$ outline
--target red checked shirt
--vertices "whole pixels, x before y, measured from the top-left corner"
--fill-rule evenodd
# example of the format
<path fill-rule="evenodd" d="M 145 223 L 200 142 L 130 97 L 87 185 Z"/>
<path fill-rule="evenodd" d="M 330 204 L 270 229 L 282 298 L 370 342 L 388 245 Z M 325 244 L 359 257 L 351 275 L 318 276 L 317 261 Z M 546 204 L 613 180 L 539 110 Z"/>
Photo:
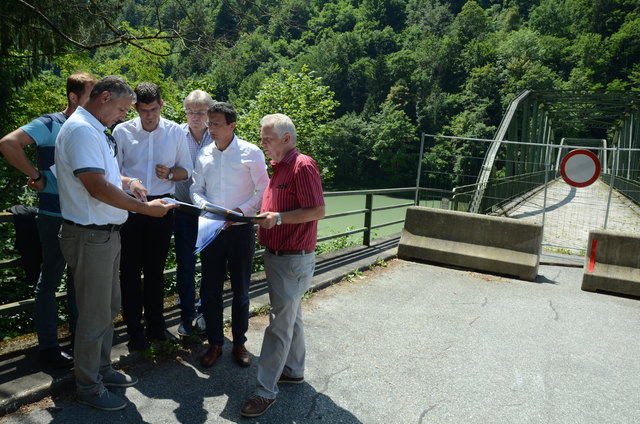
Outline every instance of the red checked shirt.
<path fill-rule="evenodd" d="M 294 148 L 278 163 L 272 161 L 273 176 L 263 194 L 261 212 L 284 212 L 301 208 L 325 206 L 320 176 L 316 163 L 312 158 L 298 152 Z M 299 224 L 283 224 L 267 230 L 259 226 L 258 235 L 259 242 L 264 246 L 274 250 L 315 250 L 317 238 L 317 220 L 308 222 Z"/>

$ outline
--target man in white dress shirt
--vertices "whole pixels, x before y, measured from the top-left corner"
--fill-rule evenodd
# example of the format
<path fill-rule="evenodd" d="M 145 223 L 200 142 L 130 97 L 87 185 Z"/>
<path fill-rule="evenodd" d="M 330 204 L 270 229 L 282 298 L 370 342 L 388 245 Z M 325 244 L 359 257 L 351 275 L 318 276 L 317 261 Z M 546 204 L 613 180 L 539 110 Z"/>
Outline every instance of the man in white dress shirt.
<path fill-rule="evenodd" d="M 74 355 L 76 387 L 79 402 L 103 410 L 118 410 L 126 407 L 126 401 L 104 387 L 126 387 L 137 383 L 137 378 L 115 371 L 111 365 L 111 351 L 113 335 L 113 321 L 120 309 L 120 289 L 118 278 L 120 255 L 120 235 L 118 231 L 127 218 L 127 210 L 156 217 L 164 216 L 173 206 L 161 200 L 142 202 L 147 190 L 138 180 L 121 176 L 115 156 L 115 147 L 106 136 L 105 129 L 124 117 L 135 99 L 135 93 L 121 77 L 107 76 L 98 81 L 91 92 L 86 108 L 79 107 L 63 125 L 56 140 L 55 161 L 63 221 L 59 235 L 61 251 L 73 273 L 78 311 Z M 122 186 L 132 191 L 136 197 L 129 196 L 122 191 Z"/>
<path fill-rule="evenodd" d="M 208 109 L 208 125 L 213 143 L 203 149 L 196 162 L 191 189 L 193 204 L 200 206 L 208 202 L 239 212 L 246 216 L 254 216 L 260 209 L 262 194 L 269 182 L 264 155 L 258 147 L 237 137 L 235 133 L 237 115 L 235 110 L 229 103 L 217 102 Z M 201 252 L 202 278 L 200 294 L 203 305 L 209 348 L 199 361 L 205 367 L 213 366 L 221 355 L 224 341 L 223 326 L 223 286 L 228 266 L 233 294 L 232 315 L 233 356 L 238 365 L 248 368 L 252 359 L 245 347 L 249 310 L 249 286 L 252 269 L 252 261 L 255 248 L 255 235 L 252 223 L 226 223 L 223 231 Z"/>
<path fill-rule="evenodd" d="M 130 339 L 128 346 L 130 350 L 146 350 L 149 346 L 149 340 L 162 341 L 176 339 L 166 329 L 163 312 L 164 294 L 164 281 L 163 274 L 173 228 L 173 212 L 158 218 L 131 213 L 122 230 L 121 283 L 123 316 Z M 118 145 L 117 158 L 123 175 L 141 180 L 147 189 L 147 199 L 151 200 L 172 195 L 175 189 L 175 182 L 188 179 L 193 167 L 182 128 L 177 124 L 160 116 L 163 103 L 159 87 L 153 83 L 142 82 L 135 89 L 137 100 L 134 107 L 140 116 L 118 125 L 112 133 Z M 146 327 L 142 324 L 143 310 Z M 141 277 L 144 273 L 144 285 Z"/>

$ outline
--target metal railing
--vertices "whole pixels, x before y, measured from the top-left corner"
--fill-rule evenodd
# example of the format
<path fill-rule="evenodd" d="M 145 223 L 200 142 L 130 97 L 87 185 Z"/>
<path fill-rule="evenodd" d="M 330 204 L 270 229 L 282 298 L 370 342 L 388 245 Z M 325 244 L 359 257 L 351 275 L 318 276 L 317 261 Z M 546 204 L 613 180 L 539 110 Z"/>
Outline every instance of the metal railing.
<path fill-rule="evenodd" d="M 326 215 L 323 220 L 347 216 L 358 215 L 363 215 L 363 225 L 362 227 L 318 238 L 318 242 L 334 239 L 359 233 L 363 233 L 362 244 L 366 246 L 370 246 L 372 238 L 372 230 L 405 222 L 404 219 L 396 220 L 375 225 L 372 225 L 372 219 L 374 212 L 393 209 L 401 208 L 414 205 L 413 201 L 373 208 L 373 196 L 408 192 L 412 193 L 416 191 L 416 187 L 406 187 L 404 188 L 397 188 L 373 190 L 363 190 L 328 192 L 324 193 L 325 198 L 330 197 L 353 195 L 365 195 L 365 201 L 364 208 L 355 210 Z M 19 312 L 31 308 L 35 300 L 31 298 L 5 304 L 0 306 L 0 315 L 4 315 Z M 20 266 L 20 258 L 12 259 L 0 261 L 0 269 L 13 268 Z M 13 222 L 13 214 L 4 212 L 0 214 L 0 222 Z M 164 278 L 175 276 L 176 272 L 176 268 L 165 269 Z M 56 299 L 62 299 L 66 298 L 66 292 L 61 292 L 56 294 Z M 263 255 L 265 249 L 260 249 L 255 252 L 254 257 L 258 257 Z M 201 264 L 197 264 L 198 270 Z"/>

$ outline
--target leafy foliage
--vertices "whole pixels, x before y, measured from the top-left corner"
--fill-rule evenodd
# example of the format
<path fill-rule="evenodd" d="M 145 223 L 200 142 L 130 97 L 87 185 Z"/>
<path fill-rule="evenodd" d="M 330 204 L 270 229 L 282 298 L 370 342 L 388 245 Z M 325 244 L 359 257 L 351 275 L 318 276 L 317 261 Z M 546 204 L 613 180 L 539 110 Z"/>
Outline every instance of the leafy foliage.
<path fill-rule="evenodd" d="M 331 129 L 327 124 L 338 104 L 333 98 L 333 94 L 328 87 L 322 84 L 320 78 L 314 76 L 307 66 L 303 66 L 300 72 L 292 73 L 284 69 L 272 75 L 264 80 L 256 97 L 250 101 L 246 110 L 239 119 L 238 132 L 247 140 L 257 144 L 260 139 L 260 121 L 266 114 L 281 113 L 290 117 L 296 126 L 297 140 L 297 150 L 314 158 L 320 170 L 323 180 L 329 182 L 332 176 L 332 165 L 328 152 L 326 137 L 331 133 Z"/>

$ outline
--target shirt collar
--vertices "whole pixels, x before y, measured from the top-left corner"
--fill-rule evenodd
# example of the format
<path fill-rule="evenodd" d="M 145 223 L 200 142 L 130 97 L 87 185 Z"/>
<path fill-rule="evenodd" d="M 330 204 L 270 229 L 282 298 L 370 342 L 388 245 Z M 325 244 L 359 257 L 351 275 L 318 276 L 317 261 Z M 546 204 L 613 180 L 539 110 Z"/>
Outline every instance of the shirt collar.
<path fill-rule="evenodd" d="M 182 123 L 182 128 L 188 140 L 189 140 L 195 144 L 202 146 L 204 146 L 209 139 L 210 141 L 210 133 L 207 128 L 204 133 L 202 141 L 198 144 L 197 142 L 190 131 L 188 124 L 189 123 L 184 123 L 183 125 Z"/>
<path fill-rule="evenodd" d="M 145 131 L 142 126 L 141 119 L 139 116 L 138 117 L 134 119 L 134 124 L 137 132 Z M 160 117 L 160 120 L 158 126 L 152 131 L 150 132 L 154 132 L 158 130 L 163 130 L 165 126 L 164 118 Z"/>
<path fill-rule="evenodd" d="M 224 151 L 235 150 L 239 148 L 238 144 L 237 137 L 234 132 L 234 136 L 231 142 L 227 147 Z M 212 144 L 214 149 L 219 150 L 214 140 L 212 140 Z"/>
<path fill-rule="evenodd" d="M 294 161 L 294 160 L 298 153 L 296 148 L 295 147 L 290 150 L 287 153 L 280 162 L 276 162 L 272 160 L 271 162 L 270 162 L 272 166 L 275 166 L 281 163 L 284 163 L 289 164 Z"/>
<path fill-rule="evenodd" d="M 79 113 L 83 118 L 87 122 L 101 132 L 104 132 L 107 128 L 91 113 L 79 105 L 74 113 Z"/>

